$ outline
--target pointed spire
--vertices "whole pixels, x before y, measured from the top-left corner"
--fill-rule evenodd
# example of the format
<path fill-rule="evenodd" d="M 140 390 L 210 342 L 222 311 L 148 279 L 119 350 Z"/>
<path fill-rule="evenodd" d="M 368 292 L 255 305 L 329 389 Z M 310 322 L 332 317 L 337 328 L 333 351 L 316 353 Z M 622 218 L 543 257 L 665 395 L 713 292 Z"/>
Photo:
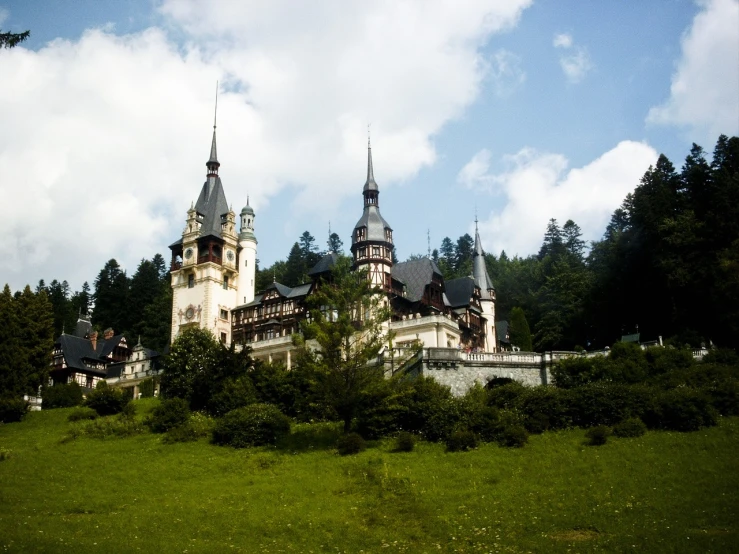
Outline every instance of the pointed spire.
<path fill-rule="evenodd" d="M 491 292 L 494 288 L 492 281 L 488 273 L 485 261 L 484 252 L 482 248 L 481 241 L 479 234 L 477 212 L 475 215 L 475 242 L 473 256 L 473 278 L 476 284 L 481 290 L 481 296 L 483 300 L 492 300 Z"/>
<path fill-rule="evenodd" d="M 217 81 L 216 90 L 213 131 L 212 141 L 209 160 L 206 164 L 208 171 L 208 175 L 217 175 L 220 164 L 217 158 L 216 130 L 217 124 L 217 107 L 218 87 L 218 83 Z"/>
<path fill-rule="evenodd" d="M 368 157 L 367 174 L 367 178 L 366 182 L 364 186 L 364 191 L 374 190 L 377 191 L 378 189 L 377 183 L 375 181 L 374 177 L 372 155 L 371 146 L 371 142 L 369 134 L 369 124 L 368 126 Z"/>

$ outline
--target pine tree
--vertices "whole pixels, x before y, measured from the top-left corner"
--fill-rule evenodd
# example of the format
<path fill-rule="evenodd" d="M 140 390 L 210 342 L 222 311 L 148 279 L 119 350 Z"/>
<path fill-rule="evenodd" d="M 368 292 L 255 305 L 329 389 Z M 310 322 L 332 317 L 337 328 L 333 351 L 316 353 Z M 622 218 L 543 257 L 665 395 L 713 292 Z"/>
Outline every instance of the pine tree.
<path fill-rule="evenodd" d="M 518 347 L 523 351 L 529 352 L 533 350 L 532 341 L 532 337 L 528 323 L 523 310 L 519 307 L 514 307 L 511 311 L 509 326 L 509 336 L 511 344 Z"/>
<path fill-rule="evenodd" d="M 2 324 L 0 328 L 0 374 L 0 397 L 17 397 L 27 392 L 25 376 L 28 372 L 27 359 L 25 355 L 21 335 L 21 324 L 18 318 L 18 313 L 12 293 L 7 283 L 0 295 L 0 320 Z"/>

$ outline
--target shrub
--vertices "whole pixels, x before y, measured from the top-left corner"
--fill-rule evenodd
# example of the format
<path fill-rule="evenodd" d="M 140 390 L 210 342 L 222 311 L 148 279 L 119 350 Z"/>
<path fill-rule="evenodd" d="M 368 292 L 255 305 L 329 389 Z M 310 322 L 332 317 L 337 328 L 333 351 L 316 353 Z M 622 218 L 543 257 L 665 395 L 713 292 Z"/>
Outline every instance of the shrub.
<path fill-rule="evenodd" d="M 629 418 L 614 426 L 613 429 L 613 434 L 618 437 L 623 438 L 639 437 L 644 435 L 647 429 L 646 425 L 638 418 Z"/>
<path fill-rule="evenodd" d="M 510 425 L 505 425 L 500 429 L 497 437 L 497 441 L 501 446 L 521 448 L 528 442 L 529 435 L 525 427 L 519 424 L 508 424 Z"/>
<path fill-rule="evenodd" d="M 612 347 L 608 358 L 605 365 L 606 371 L 604 378 L 617 382 L 628 383 L 636 383 L 644 381 L 649 376 L 649 368 L 644 351 L 642 351 L 639 345 L 632 343 L 617 342 Z"/>
<path fill-rule="evenodd" d="M 82 390 L 78 383 L 72 381 L 72 383 L 42 388 L 42 409 L 49 409 L 71 407 L 80 405 L 83 401 L 83 395 Z"/>
<path fill-rule="evenodd" d="M 87 407 L 79 407 L 70 413 L 68 417 L 68 421 L 73 422 L 84 420 L 93 420 L 98 417 L 98 413 L 91 408 Z"/>
<path fill-rule="evenodd" d="M 599 425 L 614 425 L 630 417 L 640 417 L 652 409 L 655 391 L 643 385 L 630 385 L 619 383 L 613 383 L 601 382 L 579 387 L 570 391 L 570 412 L 573 424 L 578 426 L 587 428 Z"/>
<path fill-rule="evenodd" d="M 421 435 L 426 440 L 434 442 L 444 440 L 449 436 L 458 425 L 460 418 L 460 402 L 452 395 L 449 387 L 441 384 L 429 377 L 422 377 L 413 381 L 409 390 L 397 399 L 402 408 L 398 414 L 398 428 Z"/>
<path fill-rule="evenodd" d="M 196 430 L 189 421 L 171 428 L 166 432 L 162 438 L 162 442 L 166 444 L 170 444 L 184 442 L 192 442 L 197 440 L 199 436 Z"/>
<path fill-rule="evenodd" d="M 683 431 L 694 431 L 704 427 L 709 427 L 717 424 L 717 412 L 711 405 L 709 397 L 703 391 L 682 387 L 662 393 L 658 399 L 656 414 L 659 427 L 670 430 Z"/>
<path fill-rule="evenodd" d="M 130 401 L 124 405 L 123 409 L 120 414 L 123 418 L 134 419 L 136 414 L 136 406 L 134 402 Z"/>
<path fill-rule="evenodd" d="M 466 451 L 477 447 L 479 441 L 477 435 L 472 431 L 465 429 L 459 429 L 461 430 L 454 431 L 446 440 L 447 451 L 451 452 Z"/>
<path fill-rule="evenodd" d="M 1 447 L 0 448 L 0 461 L 4 461 L 12 457 L 12 451 L 8 449 Z"/>
<path fill-rule="evenodd" d="M 558 388 L 571 388 L 584 385 L 599 378 L 596 372 L 596 368 L 592 359 L 583 357 L 573 357 L 563 359 L 554 365 L 551 371 L 554 382 Z"/>
<path fill-rule="evenodd" d="M 206 413 L 200 412 L 192 412 L 190 415 L 189 424 L 198 437 L 203 437 L 210 436 L 215 426 L 216 421 Z"/>
<path fill-rule="evenodd" d="M 146 423 L 154 433 L 164 433 L 175 427 L 180 426 L 188 422 L 190 416 L 190 412 L 188 404 L 184 399 L 178 398 L 172 398 L 161 401 L 163 402 L 153 410 Z"/>
<path fill-rule="evenodd" d="M 488 399 L 489 404 L 500 409 L 509 409 L 515 407 L 520 396 L 526 392 L 526 387 L 517 382 L 512 382 L 505 385 L 492 388 L 489 390 Z"/>
<path fill-rule="evenodd" d="M 570 395 L 569 391 L 547 386 L 539 386 L 526 389 L 517 399 L 517 403 L 519 410 L 524 417 L 524 424 L 527 430 L 532 433 L 541 433 L 549 429 L 561 429 L 571 426 L 571 420 L 568 400 Z"/>
<path fill-rule="evenodd" d="M 726 380 L 715 382 L 703 389 L 709 397 L 712 405 L 720 414 L 726 416 L 739 415 L 739 380 L 727 379 Z"/>
<path fill-rule="evenodd" d="M 692 351 L 687 349 L 678 349 L 670 347 L 666 348 L 658 347 L 650 347 L 645 352 L 645 356 L 649 366 L 650 375 L 659 375 L 673 371 L 688 369 L 696 365 L 692 355 Z"/>
<path fill-rule="evenodd" d="M 274 406 L 267 404 L 253 404 L 229 412 L 217 422 L 213 430 L 213 443 L 221 445 L 230 445 L 238 448 L 274 444 L 281 438 L 290 433 L 290 420 Z"/>
<path fill-rule="evenodd" d="M 139 383 L 139 390 L 141 398 L 150 398 L 154 396 L 155 387 L 155 383 L 154 378 L 147 378 Z"/>
<path fill-rule="evenodd" d="M 407 412 L 407 408 L 403 405 L 401 397 L 405 394 L 412 394 L 412 389 L 409 383 L 398 383 L 383 379 L 383 380 L 375 383 L 363 392 L 356 420 L 356 430 L 366 439 L 376 439 L 397 433 L 400 429 L 400 417 Z"/>
<path fill-rule="evenodd" d="M 144 429 L 143 425 L 135 420 L 123 417 L 102 417 L 92 421 L 84 422 L 82 425 L 73 427 L 68 433 L 63 442 L 76 439 L 81 436 L 87 436 L 92 438 L 101 439 L 117 438 L 129 436 L 141 433 Z"/>
<path fill-rule="evenodd" d="M 96 389 L 88 394 L 85 405 L 95 410 L 101 416 L 113 415 L 122 412 L 124 408 L 130 401 L 123 390 L 109 387 L 104 381 L 100 381 Z"/>
<path fill-rule="evenodd" d="M 226 379 L 220 391 L 211 397 L 208 407 L 210 412 L 217 416 L 222 416 L 229 412 L 238 408 L 244 407 L 257 401 L 254 385 L 248 376 L 244 375 L 236 379 Z"/>
<path fill-rule="evenodd" d="M 339 454 L 343 456 L 356 454 L 366 449 L 366 445 L 365 440 L 357 433 L 348 433 L 341 436 L 337 442 L 337 449 Z"/>
<path fill-rule="evenodd" d="M 612 431 L 608 426 L 603 425 L 599 425 L 586 430 L 585 436 L 587 440 L 587 444 L 591 446 L 598 446 L 606 444 L 607 440 L 610 435 Z"/>
<path fill-rule="evenodd" d="M 0 422 L 7 423 L 20 422 L 25 416 L 28 410 L 28 403 L 22 398 L 0 398 Z"/>
<path fill-rule="evenodd" d="M 416 439 L 414 435 L 410 433 L 406 432 L 400 432 L 397 436 L 395 440 L 395 451 L 400 452 L 409 452 L 413 451 L 416 443 Z"/>
<path fill-rule="evenodd" d="M 732 366 L 739 366 L 739 355 L 735 350 L 729 349 L 720 348 L 716 349 L 711 349 L 706 356 L 703 357 L 702 362 L 706 364 L 711 363 Z"/>

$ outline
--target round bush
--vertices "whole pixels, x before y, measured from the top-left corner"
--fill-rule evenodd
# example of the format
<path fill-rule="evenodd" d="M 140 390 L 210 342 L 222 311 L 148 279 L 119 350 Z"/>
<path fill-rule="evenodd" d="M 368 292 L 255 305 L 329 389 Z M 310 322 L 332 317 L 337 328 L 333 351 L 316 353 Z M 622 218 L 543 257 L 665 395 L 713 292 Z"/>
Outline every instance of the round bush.
<path fill-rule="evenodd" d="M 450 452 L 465 451 L 476 448 L 478 445 L 478 438 L 476 434 L 469 430 L 457 430 L 452 433 L 446 441 L 447 450 Z"/>
<path fill-rule="evenodd" d="M 73 422 L 84 420 L 93 420 L 98 417 L 98 413 L 91 408 L 85 407 L 79 407 L 70 413 L 68 417 L 68 421 Z"/>
<path fill-rule="evenodd" d="M 694 431 L 704 427 L 709 427 L 717 424 L 718 414 L 711 404 L 709 398 L 703 392 L 685 387 L 681 387 L 664 393 L 658 398 L 658 414 L 660 426 L 665 429 L 680 431 Z"/>
<path fill-rule="evenodd" d="M 502 428 L 499 433 L 497 442 L 502 446 L 508 447 L 521 448 L 528 442 L 529 435 L 525 427 L 519 424 L 507 425 Z"/>
<path fill-rule="evenodd" d="M 2 398 L 0 401 L 0 422 L 6 423 L 19 422 L 24 418 L 28 410 L 28 404 L 23 398 Z"/>
<path fill-rule="evenodd" d="M 643 436 L 647 429 L 646 425 L 638 418 L 630 418 L 618 424 L 613 427 L 613 434 L 618 437 L 624 438 L 637 437 Z"/>
<path fill-rule="evenodd" d="M 165 433 L 171 429 L 182 425 L 188 422 L 190 415 L 189 405 L 186 400 L 179 398 L 171 398 L 165 400 L 153 410 L 147 422 L 153 433 Z"/>
<path fill-rule="evenodd" d="M 415 436 L 413 434 L 406 432 L 400 432 L 396 438 L 395 443 L 395 450 L 399 452 L 409 452 L 413 450 L 415 446 L 416 440 Z"/>
<path fill-rule="evenodd" d="M 238 448 L 274 444 L 279 440 L 290 433 L 290 420 L 274 406 L 269 404 L 253 404 L 229 412 L 217 422 L 213 431 L 213 443 L 221 445 L 228 445 Z"/>
<path fill-rule="evenodd" d="M 78 383 L 74 382 L 71 383 L 42 388 L 42 409 L 49 409 L 70 407 L 77 406 L 83 403 L 83 395 L 82 390 Z"/>
<path fill-rule="evenodd" d="M 337 443 L 337 450 L 341 456 L 356 454 L 366 449 L 366 444 L 362 436 L 357 433 L 349 433 L 340 437 Z"/>
<path fill-rule="evenodd" d="M 598 446 L 606 444 L 608 437 L 612 432 L 610 428 L 604 425 L 598 425 L 600 426 L 593 427 L 587 430 L 585 435 L 588 440 L 588 444 L 592 446 Z"/>
<path fill-rule="evenodd" d="M 89 393 L 85 402 L 86 406 L 95 410 L 99 415 L 104 416 L 121 413 L 130 400 L 127 395 L 123 390 L 110 387 L 102 380 L 95 390 Z"/>

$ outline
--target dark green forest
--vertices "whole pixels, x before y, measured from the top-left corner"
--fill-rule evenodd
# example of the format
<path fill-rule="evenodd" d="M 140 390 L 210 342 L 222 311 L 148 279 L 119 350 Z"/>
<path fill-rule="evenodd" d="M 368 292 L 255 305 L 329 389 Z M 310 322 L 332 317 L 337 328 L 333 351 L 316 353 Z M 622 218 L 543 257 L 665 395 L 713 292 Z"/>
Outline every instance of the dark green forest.
<path fill-rule="evenodd" d="M 549 220 L 538 254 L 526 257 L 486 254 L 488 270 L 497 289 L 497 319 L 511 321 L 511 332 L 523 346 L 530 335 L 534 350 L 569 350 L 579 347 L 594 349 L 613 344 L 624 334 L 640 332 L 642 340 L 653 340 L 660 336 L 679 345 L 714 344 L 735 349 L 739 343 L 739 138 L 720 136 L 710 157 L 700 146 L 694 144 L 680 169 L 662 154 L 612 216 L 600 240 L 587 245 L 576 222 Z M 73 330 L 79 314 L 91 311 L 93 325 L 101 331 L 109 327 L 160 351 L 167 347 L 170 335 L 171 295 L 168 270 L 163 257 L 158 253 L 149 260 L 142 259 L 132 276 L 127 275 L 114 258 L 108 261 L 90 285 L 84 282 L 81 290 L 73 292 L 66 281 L 38 282 L 34 296 L 44 295 L 51 307 L 54 337 Z M 264 290 L 274 279 L 291 287 L 307 280 L 307 273 L 326 251 L 343 252 L 341 237 L 333 232 L 323 249 L 309 231 L 305 231 L 293 245 L 285 260 L 257 269 L 256 290 Z M 432 256 L 447 279 L 470 275 L 474 240 L 468 233 L 455 240 L 445 237 Z M 28 318 L 20 312 L 19 326 L 28 328 Z M 15 298 L 29 294 L 17 292 Z"/>

